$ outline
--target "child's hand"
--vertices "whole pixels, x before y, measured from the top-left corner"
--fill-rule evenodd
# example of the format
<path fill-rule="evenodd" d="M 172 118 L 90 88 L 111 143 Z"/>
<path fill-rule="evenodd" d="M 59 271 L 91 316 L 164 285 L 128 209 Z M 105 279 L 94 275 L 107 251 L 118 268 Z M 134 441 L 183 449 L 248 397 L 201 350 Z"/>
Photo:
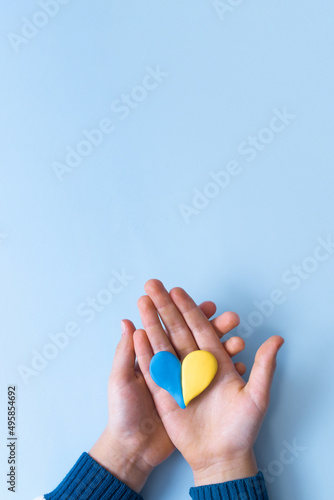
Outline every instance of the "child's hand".
<path fill-rule="evenodd" d="M 123 320 L 125 330 L 117 347 L 109 380 L 108 392 L 109 412 L 108 424 L 102 435 L 89 453 L 95 460 L 135 491 L 140 491 L 152 469 L 166 459 L 175 449 L 165 430 L 160 418 L 155 408 L 154 402 L 139 367 L 135 365 L 135 356 L 133 338 L 135 327 L 131 321 Z M 227 333 L 239 323 L 239 317 L 233 313 L 226 313 L 212 320 L 217 338 Z M 206 318 L 210 318 L 216 311 L 215 303 L 210 302 L 204 302 L 199 306 Z M 230 356 L 235 355 L 244 347 L 242 342 L 230 345 Z"/>
<path fill-rule="evenodd" d="M 180 450 L 192 469 L 196 486 L 227 481 L 255 475 L 258 471 L 253 451 L 253 447 L 269 403 L 270 388 L 276 364 L 276 354 L 284 341 L 282 337 L 272 336 L 259 348 L 247 385 L 238 372 L 243 373 L 245 368 L 241 365 L 235 367 L 224 345 L 219 340 L 215 330 L 201 310 L 182 288 L 173 288 L 169 294 L 159 280 L 149 280 L 144 287 L 148 296 L 139 297 L 138 305 L 144 329 L 136 330 L 134 337 L 135 350 L 139 366 L 153 397 L 157 409 L 166 430 L 174 445 Z M 204 393 L 191 401 L 186 409 L 181 409 L 172 397 L 153 382 L 149 372 L 149 364 L 154 353 L 162 350 L 171 352 L 177 355 L 181 361 L 189 353 L 197 349 L 206 350 L 214 354 L 218 362 L 218 371 L 214 380 Z M 161 325 L 158 312 L 166 328 L 168 336 Z"/>
<path fill-rule="evenodd" d="M 135 366 L 135 357 L 133 341 L 133 335 L 135 328 L 132 322 L 128 320 L 122 320 L 125 328 L 116 350 L 108 385 L 108 399 L 109 415 L 107 427 L 89 453 L 97 462 L 135 491 L 139 492 L 145 483 L 152 469 L 164 460 L 173 452 L 174 448 L 155 409 L 153 400 L 138 366 Z"/>

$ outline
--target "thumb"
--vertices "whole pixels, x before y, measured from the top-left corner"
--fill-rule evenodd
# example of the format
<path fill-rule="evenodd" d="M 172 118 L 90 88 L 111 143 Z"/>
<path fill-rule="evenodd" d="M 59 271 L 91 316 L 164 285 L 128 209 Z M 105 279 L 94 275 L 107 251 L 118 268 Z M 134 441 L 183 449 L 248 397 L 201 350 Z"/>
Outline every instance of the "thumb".
<path fill-rule="evenodd" d="M 133 339 L 133 334 L 136 329 L 133 323 L 129 320 L 122 320 L 122 335 L 116 349 L 112 366 L 112 376 L 120 380 L 130 380 L 134 374 L 135 360 L 134 344 Z"/>
<path fill-rule="evenodd" d="M 252 399 L 261 413 L 264 415 L 268 409 L 270 397 L 270 391 L 274 374 L 276 367 L 276 358 L 278 351 L 285 341 L 281 336 L 272 336 L 261 345 L 256 354 L 253 366 L 249 378 L 249 380 L 244 389 L 249 393 Z"/>

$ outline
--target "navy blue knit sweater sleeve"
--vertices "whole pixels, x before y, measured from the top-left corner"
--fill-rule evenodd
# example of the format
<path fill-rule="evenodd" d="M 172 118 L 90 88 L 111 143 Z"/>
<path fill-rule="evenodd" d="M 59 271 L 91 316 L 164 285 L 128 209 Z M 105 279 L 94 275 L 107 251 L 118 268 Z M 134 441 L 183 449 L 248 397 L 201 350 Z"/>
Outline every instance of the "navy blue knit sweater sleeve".
<path fill-rule="evenodd" d="M 92 458 L 87 453 L 83 453 L 61 483 L 58 486 L 55 490 L 36 500 L 143 500 L 142 496 L 131 489 L 101 466 Z M 260 471 L 256 476 L 229 482 L 190 488 L 190 495 L 193 500 L 268 500 L 268 496 L 263 475 Z"/>
<path fill-rule="evenodd" d="M 261 471 L 257 475 L 248 478 L 225 482 L 223 483 L 197 487 L 192 487 L 190 490 L 190 495 L 193 500 L 268 500 L 268 496 L 263 475 Z"/>
<path fill-rule="evenodd" d="M 131 489 L 111 474 L 86 453 L 84 452 L 79 458 L 68 474 L 55 490 L 48 494 L 44 495 L 45 500 L 101 500 L 143 500 L 142 496 Z"/>

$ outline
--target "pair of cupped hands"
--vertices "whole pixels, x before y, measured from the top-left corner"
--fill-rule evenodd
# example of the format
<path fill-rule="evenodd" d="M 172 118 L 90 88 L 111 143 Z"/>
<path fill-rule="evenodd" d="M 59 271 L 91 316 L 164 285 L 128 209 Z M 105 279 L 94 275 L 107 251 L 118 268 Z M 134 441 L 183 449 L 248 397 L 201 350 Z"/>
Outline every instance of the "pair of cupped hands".
<path fill-rule="evenodd" d="M 144 329 L 137 329 L 129 319 L 122 320 L 122 336 L 116 350 L 108 385 L 108 400 L 109 412 L 108 423 L 101 436 L 89 452 L 90 456 L 116 477 L 137 492 L 141 490 L 151 471 L 168 457 L 177 448 L 191 467 L 195 486 L 213 484 L 257 475 L 258 470 L 253 447 L 269 404 L 270 390 L 276 365 L 276 355 L 285 340 L 279 336 L 272 336 L 261 345 L 256 354 L 247 384 L 241 376 L 247 371 L 245 365 L 240 362 L 234 364 L 232 358 L 244 349 L 245 345 L 243 338 L 234 336 L 222 343 L 220 339 L 239 324 L 239 316 L 233 312 L 226 312 L 209 321 L 216 311 L 216 305 L 210 301 L 206 301 L 197 306 L 193 299 L 180 287 L 173 288 L 168 292 L 160 280 L 150 279 L 144 286 L 146 294 L 140 297 L 137 303 Z M 186 355 L 197 349 L 209 351 L 217 358 L 218 371 L 210 386 L 200 395 L 189 403 L 186 409 L 181 409 L 169 393 L 155 384 L 150 375 L 149 366 L 153 355 L 160 351 L 168 351 L 174 354 L 182 361 Z"/>

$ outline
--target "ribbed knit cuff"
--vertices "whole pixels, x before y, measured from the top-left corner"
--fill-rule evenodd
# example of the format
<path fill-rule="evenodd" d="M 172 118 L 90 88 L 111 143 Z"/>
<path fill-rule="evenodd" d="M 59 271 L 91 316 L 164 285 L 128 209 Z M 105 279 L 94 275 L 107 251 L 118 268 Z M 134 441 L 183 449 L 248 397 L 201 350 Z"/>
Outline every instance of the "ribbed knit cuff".
<path fill-rule="evenodd" d="M 142 496 L 138 494 L 112 475 L 85 452 L 84 452 L 64 479 L 54 491 L 45 495 L 45 500 L 111 500 L 143 500 Z"/>
<path fill-rule="evenodd" d="M 189 490 L 190 495 L 193 500 L 268 500 L 268 496 L 264 478 L 262 472 L 257 472 L 259 473 L 255 476 L 243 479 L 205 486 L 193 487 Z"/>

